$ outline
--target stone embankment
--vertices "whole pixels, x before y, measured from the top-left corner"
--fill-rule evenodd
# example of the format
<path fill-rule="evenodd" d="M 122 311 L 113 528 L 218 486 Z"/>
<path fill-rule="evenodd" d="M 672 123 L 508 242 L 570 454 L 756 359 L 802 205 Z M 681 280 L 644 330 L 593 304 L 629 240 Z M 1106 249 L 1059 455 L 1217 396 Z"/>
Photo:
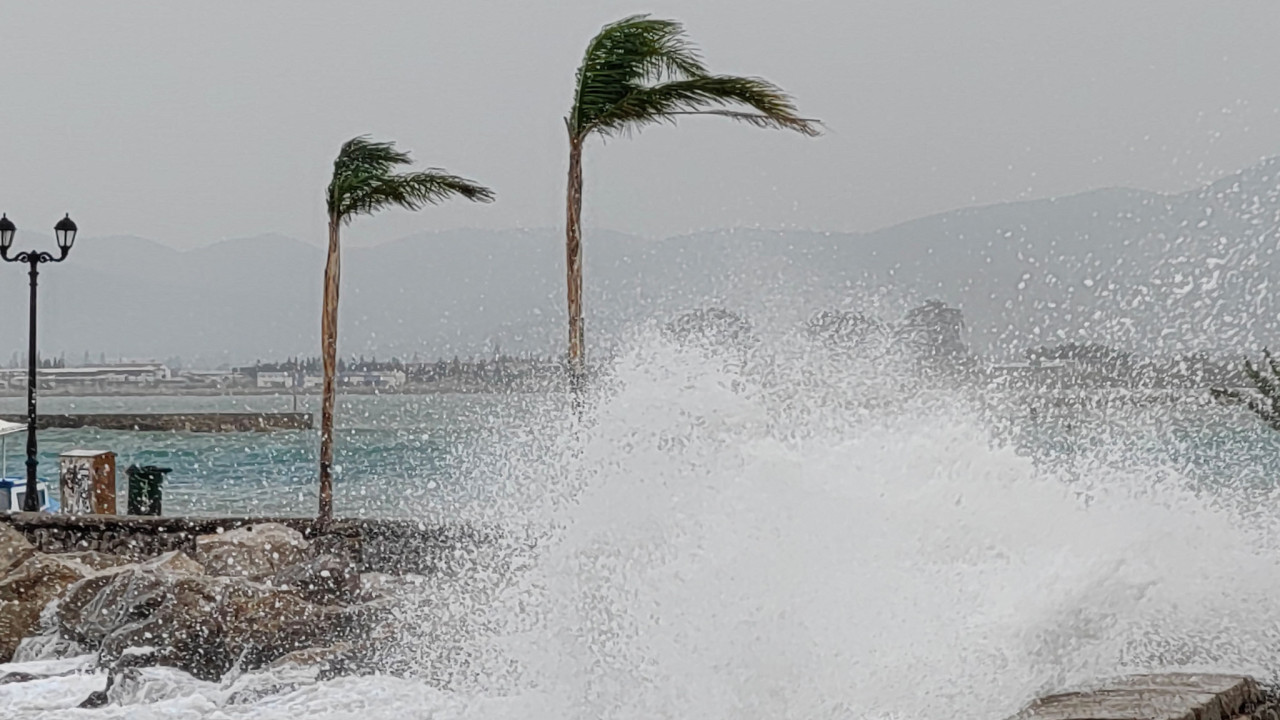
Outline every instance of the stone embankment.
<path fill-rule="evenodd" d="M 0 514 L 0 525 L 8 525 L 18 531 L 41 553 L 92 551 L 122 556 L 132 561 L 144 560 L 176 549 L 194 557 L 197 538 L 202 535 L 217 534 L 254 524 L 271 523 L 282 525 L 298 532 L 309 542 L 328 547 L 339 545 L 347 547 L 356 559 L 360 572 L 407 573 L 429 575 L 467 561 L 470 550 L 493 541 L 495 534 L 492 530 L 459 524 L 450 525 L 398 519 L 337 519 L 321 527 L 312 518 L 175 517 L 88 515 L 21 513 Z"/>
<path fill-rule="evenodd" d="M 1265 691 L 1252 678 L 1236 675 L 1169 673 L 1125 677 L 1087 689 L 1055 694 L 1038 699 L 1011 720 L 1280 720 L 1280 704 L 1274 694 Z"/>
<path fill-rule="evenodd" d="M 280 430 L 311 430 L 315 419 L 311 413 L 282 413 L 148 413 L 126 414 L 93 413 L 79 414 L 47 414 L 37 416 L 37 427 L 41 429 L 68 429 L 91 427 L 107 430 L 183 432 L 264 432 Z M 0 419 L 12 422 L 27 423 L 26 416 L 0 415 Z"/>
<path fill-rule="evenodd" d="M 234 667 L 238 672 L 290 663 L 308 664 L 330 675 L 381 668 L 383 652 L 399 634 L 395 616 L 424 575 L 457 571 L 484 538 L 479 533 L 391 521 L 339 521 L 319 527 L 311 520 L 287 519 L 275 522 L 225 519 L 80 517 L 17 513 L 0 517 L 0 663 L 24 657 L 94 653 L 108 673 L 107 688 L 85 702 L 103 704 L 119 674 L 154 665 L 178 668 L 201 680 L 217 680 Z M 27 679 L 3 677 L 0 684 Z"/>

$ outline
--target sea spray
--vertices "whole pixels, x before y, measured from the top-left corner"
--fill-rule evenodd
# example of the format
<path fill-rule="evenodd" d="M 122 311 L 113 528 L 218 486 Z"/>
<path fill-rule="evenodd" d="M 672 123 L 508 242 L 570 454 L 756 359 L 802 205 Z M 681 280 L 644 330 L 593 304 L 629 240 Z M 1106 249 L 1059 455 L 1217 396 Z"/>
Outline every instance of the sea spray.
<path fill-rule="evenodd" d="M 549 527 L 532 569 L 507 590 L 512 632 L 500 643 L 521 667 L 520 686 L 556 701 L 560 717 L 630 718 L 1001 717 L 1042 692 L 1129 671 L 1173 668 L 1274 673 L 1280 613 L 1268 599 L 1280 591 L 1275 526 L 1251 503 L 1226 502 L 1162 468 L 1155 483 L 1147 466 L 1094 456 L 1067 468 L 1037 462 L 991 431 L 968 393 L 943 380 L 903 371 L 901 365 L 850 361 L 846 375 L 806 373 L 814 355 L 779 353 L 743 363 L 653 339 L 621 357 L 583 424 L 563 423 L 556 441 L 505 467 L 522 466 L 517 517 Z M 832 373 L 840 363 L 821 358 L 823 373 Z"/>
<path fill-rule="evenodd" d="M 426 581 L 415 604 L 398 618 L 402 641 L 388 652 L 387 668 L 409 677 L 356 677 L 299 683 L 276 694 L 234 694 L 235 683 L 270 688 L 273 679 L 236 679 L 226 688 L 145 672 L 116 699 L 128 703 L 80 713 L 93 717 L 360 717 L 364 720 L 419 715 L 461 719 L 674 718 L 1004 718 L 1038 694 L 1120 673 L 1164 669 L 1243 671 L 1273 678 L 1280 663 L 1280 559 L 1275 503 L 1259 483 L 1207 482 L 1191 464 L 1163 455 L 1164 409 L 1118 410 L 1108 418 L 1109 441 L 1086 427 L 1069 447 L 1044 442 L 1046 427 L 1027 427 L 1025 399 L 992 408 L 988 391 L 919 372 L 901 356 L 853 356 L 783 335 L 740 353 L 684 344 L 650 332 L 612 362 L 582 416 L 563 402 L 529 403 L 530 412 L 472 448 L 461 466 L 476 489 L 457 519 L 505 528 L 507 541 L 477 554 L 472 573 Z M 83 696 L 83 676 L 0 687 L 25 717 L 60 717 Z M 1228 441 L 1214 442 L 1218 467 L 1259 474 Z M 1207 438 L 1249 419 L 1205 410 Z"/>

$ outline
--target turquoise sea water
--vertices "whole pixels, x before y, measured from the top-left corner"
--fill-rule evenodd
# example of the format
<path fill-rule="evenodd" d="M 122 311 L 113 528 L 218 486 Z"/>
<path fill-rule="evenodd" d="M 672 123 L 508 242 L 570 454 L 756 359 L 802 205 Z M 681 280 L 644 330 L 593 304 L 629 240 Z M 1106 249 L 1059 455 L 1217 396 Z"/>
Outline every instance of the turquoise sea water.
<path fill-rule="evenodd" d="M 543 400 L 535 396 L 462 394 L 406 396 L 344 396 L 339 399 L 337 416 L 335 504 L 342 516 L 408 516 L 444 513 L 469 497 L 470 488 L 460 483 L 459 463 L 495 429 Z M 205 433 L 108 431 L 86 428 L 73 430 L 46 430 L 39 433 L 41 477 L 55 479 L 59 453 L 75 448 L 109 450 L 117 453 L 119 493 L 123 500 L 126 467 L 131 464 L 173 467 L 164 489 L 164 514 L 219 515 L 223 514 L 310 515 L 316 511 L 317 431 L 293 431 L 262 433 Z M 40 410 L 47 413 L 237 412 L 292 411 L 294 400 L 289 396 L 153 397 L 42 398 Z M 7 475 L 21 475 L 26 437 L 19 432 L 6 438 Z M 24 410 L 21 398 L 0 398 L 0 411 L 15 413 Z M 316 411 L 318 397 L 299 397 L 298 411 Z"/>
<path fill-rule="evenodd" d="M 343 396 L 338 408 L 336 507 L 340 516 L 444 517 L 460 504 L 470 503 L 500 478 L 478 476 L 466 461 L 509 433 L 526 431 L 533 417 L 558 401 L 553 397 L 529 395 L 439 394 L 435 395 Z M 1200 402 L 1194 394 L 1185 402 L 1083 409 L 1000 399 L 987 415 L 993 443 L 1010 445 L 1038 462 L 1084 476 L 1117 467 L 1141 467 L 1174 483 L 1216 489 L 1231 487 L 1237 496 L 1270 493 L 1280 475 L 1280 436 L 1240 411 Z M 116 451 L 121 498 L 125 490 L 124 469 L 131 464 L 152 464 L 174 468 L 165 488 L 164 514 L 212 514 L 309 515 L 315 511 L 318 435 L 315 431 L 211 434 L 110 431 L 87 429 L 41 431 L 41 477 L 56 478 L 58 454 L 73 447 Z M 295 400 L 290 396 L 154 397 L 46 398 L 40 403 L 43 412 L 251 412 L 292 411 Z M 7 438 L 7 474 L 21 476 L 24 438 L 20 433 Z M 0 412 L 22 412 L 22 398 L 0 398 Z M 315 411 L 318 397 L 299 397 L 298 411 Z"/>

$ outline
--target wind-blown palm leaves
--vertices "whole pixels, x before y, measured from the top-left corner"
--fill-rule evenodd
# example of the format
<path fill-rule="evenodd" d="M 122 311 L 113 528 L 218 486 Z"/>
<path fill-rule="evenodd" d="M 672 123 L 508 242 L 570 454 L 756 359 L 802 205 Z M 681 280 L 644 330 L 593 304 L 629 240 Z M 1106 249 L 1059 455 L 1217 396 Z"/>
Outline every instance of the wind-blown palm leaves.
<path fill-rule="evenodd" d="M 337 335 L 340 265 L 340 229 L 359 215 L 370 215 L 387 208 L 398 207 L 414 211 L 456 196 L 479 202 L 491 202 L 495 195 L 488 188 L 438 169 L 413 172 L 395 172 L 399 168 L 412 162 L 408 153 L 396 150 L 393 142 L 374 142 L 364 135 L 345 142 L 335 160 L 333 174 L 326 197 L 329 226 L 329 242 L 325 274 L 321 332 L 322 338 L 323 385 L 321 423 L 319 519 L 325 523 L 332 517 L 333 418 L 336 391 Z"/>
<path fill-rule="evenodd" d="M 566 247 L 567 263 L 570 373 L 575 391 L 581 390 L 584 373 L 584 333 L 581 302 L 582 284 L 581 252 L 582 148 L 592 134 L 608 137 L 631 133 L 657 123 L 673 123 L 686 115 L 714 115 L 764 128 L 792 130 L 812 137 L 821 133 L 818 121 L 800 117 L 792 100 L 781 88 L 760 78 L 709 74 L 697 49 L 687 40 L 681 23 L 639 15 L 606 26 L 591 40 L 577 74 L 577 85 L 572 107 L 565 120 L 570 142 L 567 202 Z"/>
<path fill-rule="evenodd" d="M 1251 360 L 1245 359 L 1244 371 L 1254 386 L 1254 391 L 1245 392 L 1226 388 L 1211 388 L 1213 397 L 1242 403 L 1269 426 L 1274 430 L 1280 431 L 1280 364 L 1268 349 L 1263 349 L 1264 362 L 1262 367 L 1256 366 Z"/>

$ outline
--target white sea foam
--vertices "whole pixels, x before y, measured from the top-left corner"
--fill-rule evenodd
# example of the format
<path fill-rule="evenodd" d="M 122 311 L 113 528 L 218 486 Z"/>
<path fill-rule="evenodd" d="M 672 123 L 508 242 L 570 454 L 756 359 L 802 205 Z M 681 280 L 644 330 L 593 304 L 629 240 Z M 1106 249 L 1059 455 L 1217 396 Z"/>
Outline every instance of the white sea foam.
<path fill-rule="evenodd" d="M 1271 677 L 1280 666 L 1280 536 L 1270 507 L 1191 489 L 1152 456 L 1087 457 L 1072 468 L 1038 462 L 1006 446 L 959 391 L 945 391 L 908 374 L 826 356 L 712 355 L 649 338 L 621 357 L 581 423 L 570 413 L 531 420 L 475 455 L 475 478 L 504 478 L 486 519 L 542 529 L 536 556 L 523 571 L 489 579 L 482 599 L 430 597 L 406 620 L 406 637 L 431 681 L 372 677 L 301 681 L 238 695 L 230 687 L 154 675 L 118 706 L 61 714 L 103 680 L 81 676 L 0 687 L 0 697 L 22 717 L 441 718 L 618 719 L 1002 718 L 1039 693 L 1128 671 L 1174 668 L 1243 671 Z M 442 619 L 463 616 L 466 636 L 415 644 L 412 637 L 439 636 Z"/>

